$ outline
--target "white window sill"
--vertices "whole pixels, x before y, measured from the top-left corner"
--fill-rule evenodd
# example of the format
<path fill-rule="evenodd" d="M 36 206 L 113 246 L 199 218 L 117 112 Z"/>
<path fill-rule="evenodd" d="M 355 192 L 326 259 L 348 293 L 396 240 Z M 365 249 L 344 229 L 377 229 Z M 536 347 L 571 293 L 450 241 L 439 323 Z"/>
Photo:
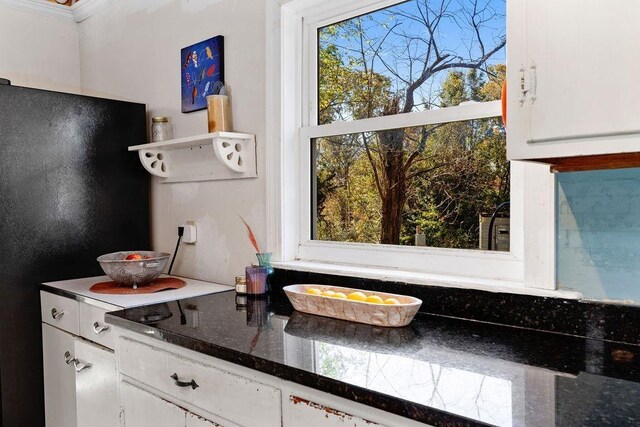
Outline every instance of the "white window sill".
<path fill-rule="evenodd" d="M 299 261 L 273 262 L 271 266 L 286 270 L 292 270 L 322 274 L 337 275 L 413 284 L 456 288 L 527 295 L 571 299 L 582 299 L 583 295 L 579 292 L 558 290 L 551 290 L 525 287 L 523 283 L 456 276 L 435 275 L 422 272 L 403 271 L 372 267 L 366 267 L 347 264 L 340 264 L 297 260 Z"/>

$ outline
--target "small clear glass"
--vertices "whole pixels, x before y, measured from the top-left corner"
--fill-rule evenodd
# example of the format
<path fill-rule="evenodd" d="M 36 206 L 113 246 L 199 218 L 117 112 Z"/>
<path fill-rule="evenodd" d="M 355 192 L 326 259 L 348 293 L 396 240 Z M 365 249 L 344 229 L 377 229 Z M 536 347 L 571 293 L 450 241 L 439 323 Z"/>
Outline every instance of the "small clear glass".
<path fill-rule="evenodd" d="M 268 252 L 264 252 L 266 253 L 256 253 L 256 256 L 258 260 L 259 266 L 266 267 L 269 269 L 268 274 L 273 274 L 274 270 L 271 265 L 271 261 L 272 253 Z"/>
<path fill-rule="evenodd" d="M 268 267 L 256 266 L 245 267 L 246 281 L 246 293 L 252 295 L 259 295 L 267 293 L 267 285 Z"/>
<path fill-rule="evenodd" d="M 274 271 L 273 267 L 271 265 L 271 261 L 272 253 L 268 252 L 262 253 L 255 253 L 258 260 L 259 266 L 267 268 L 267 282 L 266 286 L 267 288 L 267 292 L 271 292 L 271 287 L 269 277 Z"/>

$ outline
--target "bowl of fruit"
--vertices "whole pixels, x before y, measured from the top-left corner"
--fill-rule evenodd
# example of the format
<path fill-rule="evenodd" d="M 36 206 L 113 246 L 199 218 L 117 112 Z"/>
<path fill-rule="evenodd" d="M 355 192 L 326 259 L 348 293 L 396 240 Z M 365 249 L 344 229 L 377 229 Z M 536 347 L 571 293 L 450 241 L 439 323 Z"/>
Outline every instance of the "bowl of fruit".
<path fill-rule="evenodd" d="M 408 296 L 381 292 L 374 292 L 335 286 L 304 284 L 287 286 L 283 288 L 294 308 L 298 311 L 311 314 L 385 327 L 401 327 L 409 324 L 417 312 L 422 303 L 420 299 Z"/>
<path fill-rule="evenodd" d="M 97 260 L 105 273 L 114 281 L 123 285 L 132 286 L 135 290 L 140 285 L 148 284 L 162 274 L 170 258 L 170 254 L 162 252 L 150 251 L 122 251 L 101 255 Z"/>

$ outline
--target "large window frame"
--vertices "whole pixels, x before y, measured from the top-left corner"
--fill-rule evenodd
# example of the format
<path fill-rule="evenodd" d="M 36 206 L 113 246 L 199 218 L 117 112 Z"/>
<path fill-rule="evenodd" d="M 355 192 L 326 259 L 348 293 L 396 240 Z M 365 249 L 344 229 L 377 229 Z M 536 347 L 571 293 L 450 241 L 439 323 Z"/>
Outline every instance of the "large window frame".
<path fill-rule="evenodd" d="M 280 267 L 349 274 L 419 283 L 433 283 L 510 290 L 516 292 L 536 293 L 531 288 L 549 291 L 555 289 L 555 203 L 554 180 L 547 166 L 512 161 L 511 172 L 511 252 L 493 252 L 478 250 L 354 243 L 311 240 L 311 144 L 313 138 L 360 132 L 380 130 L 500 116 L 500 101 L 462 105 L 434 110 L 317 125 L 317 36 L 319 28 L 402 2 L 398 0 L 269 0 L 267 7 L 267 95 L 267 223 L 268 245 Z M 510 17 L 507 5 L 507 31 L 508 45 L 519 42 L 520 35 L 510 29 L 518 28 Z"/>

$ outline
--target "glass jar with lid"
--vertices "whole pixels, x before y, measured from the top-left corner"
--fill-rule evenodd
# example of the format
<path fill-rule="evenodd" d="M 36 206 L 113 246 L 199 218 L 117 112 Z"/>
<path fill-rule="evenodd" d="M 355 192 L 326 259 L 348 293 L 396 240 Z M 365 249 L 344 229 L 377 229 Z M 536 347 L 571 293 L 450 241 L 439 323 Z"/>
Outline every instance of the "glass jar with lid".
<path fill-rule="evenodd" d="M 151 126 L 152 134 L 152 142 L 156 142 L 169 140 L 173 139 L 173 134 L 172 127 L 169 121 L 168 117 L 161 116 L 157 116 L 152 118 L 152 128 Z"/>

